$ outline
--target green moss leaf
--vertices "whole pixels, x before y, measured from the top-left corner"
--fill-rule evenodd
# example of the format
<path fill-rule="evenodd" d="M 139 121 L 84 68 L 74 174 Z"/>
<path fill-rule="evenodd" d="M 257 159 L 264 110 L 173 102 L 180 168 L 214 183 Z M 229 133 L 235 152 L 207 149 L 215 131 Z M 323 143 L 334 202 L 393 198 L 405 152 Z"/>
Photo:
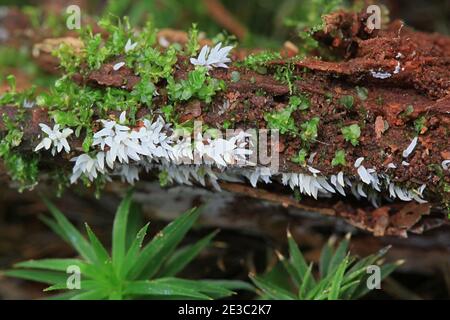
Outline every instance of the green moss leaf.
<path fill-rule="evenodd" d="M 345 127 L 342 128 L 341 131 L 344 137 L 345 141 L 350 142 L 353 146 L 357 146 L 359 144 L 359 140 L 361 132 L 359 125 L 355 124 L 352 124 L 352 125 Z"/>
<path fill-rule="evenodd" d="M 337 165 L 345 166 L 346 164 L 346 162 L 345 155 L 346 157 L 345 150 L 337 150 L 333 159 L 332 160 L 332 166 L 339 166 Z"/>

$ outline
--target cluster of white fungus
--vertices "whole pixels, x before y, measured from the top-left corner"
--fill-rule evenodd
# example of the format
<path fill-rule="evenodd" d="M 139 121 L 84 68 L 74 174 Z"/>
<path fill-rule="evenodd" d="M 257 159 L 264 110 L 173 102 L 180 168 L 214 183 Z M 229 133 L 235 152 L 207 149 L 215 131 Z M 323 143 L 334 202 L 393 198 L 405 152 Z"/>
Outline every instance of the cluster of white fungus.
<path fill-rule="evenodd" d="M 320 171 L 311 166 L 316 152 L 310 155 L 307 168 L 310 173 L 286 173 L 274 172 L 271 168 L 258 166 L 248 160 L 253 152 L 250 148 L 252 135 L 241 131 L 228 139 L 218 138 L 206 138 L 200 133 L 193 139 L 174 130 L 160 117 L 153 121 L 144 119 L 136 129 L 126 125 L 126 115 L 123 111 L 118 120 L 100 120 L 103 128 L 94 134 L 92 146 L 95 151 L 72 158 L 74 165 L 70 181 L 74 183 L 83 176 L 92 181 L 101 176 L 108 180 L 117 175 L 122 181 L 132 184 L 139 180 L 140 171 L 156 170 L 164 172 L 168 183 L 212 185 L 216 190 L 221 190 L 218 181 L 241 182 L 247 179 L 254 188 L 259 183 L 270 184 L 274 179 L 302 194 L 314 197 L 329 197 L 335 193 L 346 197 L 349 191 L 357 198 L 367 198 L 375 207 L 379 205 L 383 189 L 389 199 L 398 199 L 408 201 L 426 202 L 423 198 L 425 184 L 416 189 L 408 190 L 394 184 L 386 173 L 379 173 L 373 168 L 367 168 L 363 165 L 364 157 L 358 158 L 354 164 L 359 180 L 346 177 L 343 172 L 327 177 L 322 175 Z M 219 43 L 212 48 L 203 46 L 197 58 L 191 58 L 190 62 L 196 66 L 203 66 L 208 69 L 217 68 L 228 68 L 227 63 L 232 62 L 228 56 L 233 47 Z M 52 156 L 64 149 L 67 154 L 71 150 L 67 139 L 74 131 L 68 127 L 61 131 L 58 124 L 51 128 L 44 124 L 39 124 L 45 136 L 34 150 L 51 149 Z M 382 79 L 390 78 L 392 73 L 380 70 L 370 70 L 372 77 Z M 413 152 L 418 142 L 417 136 L 403 152 L 403 158 L 407 159 Z M 138 44 L 129 38 L 124 48 L 125 53 L 135 50 Z M 400 60 L 402 54 L 398 53 L 396 57 L 398 62 L 392 74 L 397 74 L 402 70 Z M 229 107 L 229 102 L 225 101 L 218 114 L 224 114 Z M 114 72 L 125 66 L 125 62 L 118 62 L 113 67 Z M 450 160 L 443 160 L 442 165 L 443 170 L 449 170 Z M 393 169 L 397 167 L 394 163 L 389 163 L 385 169 Z M 161 46 L 168 46 L 167 39 L 160 39 Z M 34 103 L 24 102 L 24 107 L 32 108 Z M 408 167 L 409 163 L 404 160 L 401 165 Z"/>
<path fill-rule="evenodd" d="M 98 152 L 95 157 L 91 157 L 91 155 L 87 154 L 82 154 L 79 156 L 71 159 L 71 161 L 75 162 L 70 180 L 71 180 L 71 183 L 75 183 L 81 175 L 85 175 L 90 181 L 92 181 L 97 178 L 99 174 L 105 175 L 107 172 L 105 166 L 105 152 Z"/>
<path fill-rule="evenodd" d="M 282 185 L 289 185 L 293 190 L 297 189 L 301 193 L 315 198 L 322 197 L 329 197 L 337 193 L 345 197 L 348 189 L 357 199 L 366 198 L 375 206 L 379 206 L 381 198 L 382 190 L 389 190 L 389 199 L 399 199 L 405 201 L 410 201 L 414 200 L 420 203 L 426 202 L 422 197 L 426 185 L 422 185 L 418 190 L 407 190 L 392 183 L 387 174 L 377 174 L 374 168 L 367 169 L 361 165 L 363 158 L 358 158 L 355 163 L 358 175 L 361 181 L 355 180 L 352 181 L 341 172 L 336 175 L 332 175 L 329 177 L 299 173 L 282 173 L 281 178 Z"/>
<path fill-rule="evenodd" d="M 127 53 L 133 50 L 137 47 L 138 43 L 136 42 L 133 43 L 131 39 L 128 39 L 128 40 L 124 48 L 125 52 L 126 53 Z"/>
<path fill-rule="evenodd" d="M 43 148 L 48 151 L 51 147 L 51 152 L 53 156 L 57 153 L 60 153 L 64 149 L 67 154 L 70 150 L 70 147 L 68 143 L 67 139 L 73 132 L 73 130 L 69 128 L 64 128 L 61 132 L 59 123 L 54 125 L 53 129 L 46 124 L 40 123 L 39 125 L 42 132 L 44 132 L 46 136 L 42 140 L 36 147 L 34 151 L 38 151 Z"/>
<path fill-rule="evenodd" d="M 370 70 L 371 74 L 373 78 L 382 79 L 386 79 L 391 77 L 392 75 L 391 73 L 382 71 L 378 71 Z"/>
<path fill-rule="evenodd" d="M 450 160 L 445 160 L 443 161 L 442 161 L 441 165 L 444 170 L 449 170 L 450 168 Z"/>
<path fill-rule="evenodd" d="M 248 159 L 253 151 L 249 148 L 251 135 L 242 131 L 238 132 L 228 139 L 220 138 L 207 138 L 198 133 L 196 138 L 192 142 L 189 136 L 184 136 L 175 130 L 160 117 L 153 122 L 146 119 L 142 121 L 142 126 L 133 129 L 126 125 L 126 114 L 122 111 L 118 122 L 113 120 L 100 120 L 103 128 L 94 134 L 92 146 L 97 149 L 97 153 L 82 154 L 72 159 L 75 163 L 70 181 L 74 183 L 83 175 L 92 181 L 100 174 L 108 176 L 119 176 L 129 183 L 133 183 L 139 179 L 138 174 L 141 167 L 149 168 L 149 165 L 154 163 L 165 165 L 173 163 L 174 165 L 191 164 L 221 168 L 229 166 L 247 166 L 252 165 Z M 72 129 L 64 129 L 61 133 L 57 124 L 52 131 L 47 125 L 41 124 L 41 128 L 48 136 L 35 148 L 36 152 L 42 148 L 48 149 L 53 145 L 52 153 L 60 152 L 63 147 L 67 152 L 71 150 L 66 139 L 72 133 Z M 187 178 L 183 180 L 174 175 L 173 180 L 186 182 Z"/>
<path fill-rule="evenodd" d="M 212 185 L 216 190 L 221 190 L 218 181 L 241 182 L 247 179 L 254 188 L 259 183 L 267 184 L 275 180 L 303 194 L 314 197 L 329 197 L 336 193 L 346 197 L 349 192 L 359 199 L 366 198 L 375 206 L 379 206 L 383 193 L 388 200 L 399 199 L 403 201 L 416 201 L 420 203 L 426 202 L 423 198 L 424 184 L 416 189 L 406 189 L 394 184 L 386 173 L 377 173 L 376 168 L 365 168 L 363 157 L 358 158 L 353 165 L 359 179 L 351 179 L 342 172 L 327 177 L 311 166 L 314 155 L 308 160 L 307 173 L 285 173 L 275 172 L 271 168 L 258 166 L 248 160 L 254 151 L 250 149 L 252 136 L 244 131 L 239 131 L 229 138 L 204 138 L 200 132 L 192 141 L 190 135 L 185 136 L 174 130 L 160 117 L 153 121 L 143 119 L 138 127 L 132 128 L 126 125 L 126 113 L 122 112 L 118 121 L 110 120 L 99 120 L 103 128 L 94 134 L 92 146 L 96 151 L 80 155 L 70 160 L 75 162 L 70 181 L 74 183 L 83 176 L 92 181 L 101 175 L 110 180 L 114 175 L 131 184 L 139 180 L 139 172 L 154 170 L 165 172 L 168 183 Z M 46 135 L 34 151 L 52 148 L 52 155 L 63 150 L 69 153 L 70 147 L 66 139 L 74 132 L 68 128 L 61 130 L 57 123 L 53 129 L 44 124 L 40 124 L 42 130 Z M 413 153 L 418 143 L 416 136 L 402 154 L 405 159 Z M 449 170 L 450 160 L 443 160 L 442 165 L 443 170 Z M 393 162 L 386 165 L 386 170 L 397 168 Z"/>
<path fill-rule="evenodd" d="M 208 45 L 203 46 L 197 58 L 191 58 L 190 61 L 193 65 L 200 66 L 204 66 L 211 70 L 214 67 L 228 68 L 227 63 L 231 62 L 231 60 L 228 56 L 229 52 L 234 48 L 231 46 L 221 47 L 222 43 L 219 43 L 211 49 Z"/>
<path fill-rule="evenodd" d="M 371 69 L 370 72 L 373 78 L 381 79 L 385 79 L 389 78 L 394 74 L 399 74 L 400 72 L 405 70 L 405 68 L 403 67 L 401 67 L 401 63 L 399 60 L 404 57 L 403 56 L 400 52 L 398 52 L 395 58 L 397 61 L 397 63 L 392 73 L 384 71 L 381 69 L 376 70 Z"/>

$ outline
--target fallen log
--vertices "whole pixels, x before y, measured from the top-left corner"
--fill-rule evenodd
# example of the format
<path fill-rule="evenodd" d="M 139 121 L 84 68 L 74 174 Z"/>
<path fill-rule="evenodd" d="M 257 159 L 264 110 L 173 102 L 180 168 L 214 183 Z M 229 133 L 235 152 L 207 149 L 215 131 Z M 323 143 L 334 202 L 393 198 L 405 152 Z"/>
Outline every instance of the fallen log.
<path fill-rule="evenodd" d="M 292 111 L 289 115 L 295 130 L 281 130 L 280 141 L 271 144 L 271 150 L 280 153 L 278 172 L 262 171 L 263 163 L 257 163 L 257 167 L 228 169 L 206 166 L 211 172 L 199 176 L 197 166 L 168 166 L 160 162 L 141 178 L 155 179 L 154 171 L 168 171 L 169 181 L 204 184 L 266 200 L 321 213 L 343 217 L 356 226 L 380 236 L 388 234 L 406 236 L 407 231 L 421 232 L 425 229 L 422 217 L 430 214 L 430 210 L 439 215 L 439 224 L 446 223 L 445 211 L 448 205 L 450 176 L 447 163 L 449 159 L 450 89 L 449 65 L 450 39 L 444 36 L 424 34 L 410 30 L 400 22 L 393 22 L 384 30 L 374 33 L 365 32 L 364 16 L 340 12 L 327 16 L 325 29 L 315 36 L 343 57 L 339 62 L 333 62 L 309 58 L 286 60 L 272 59 L 261 64 L 251 65 L 238 61 L 226 69 L 213 69 L 208 71 L 207 77 L 223 82 L 223 89 L 217 91 L 208 102 L 198 98 L 174 101 L 166 77 L 154 82 L 157 94 L 150 104 L 140 103 L 134 116 L 138 120 L 150 114 L 159 115 L 165 106 L 171 105 L 179 123 L 199 120 L 208 127 L 222 129 L 230 125 L 237 130 L 277 128 L 269 121 L 290 108 L 293 96 L 302 97 L 305 108 Z M 143 79 L 134 68 L 122 64 L 127 56 L 122 54 L 110 58 L 95 70 L 84 65 L 72 77 L 79 87 L 105 93 L 108 87 L 127 92 L 133 92 Z M 23 110 L 14 106 L 2 106 L 2 114 L 11 119 L 20 119 L 21 143 L 13 149 L 23 155 L 32 154 L 43 137 L 39 123 L 51 124 L 59 121 L 55 115 L 60 106 L 42 104 L 37 108 Z M 70 138 L 70 153 L 52 156 L 48 153 L 39 153 L 39 168 L 41 172 L 51 170 L 56 165 L 70 175 L 70 159 L 85 152 L 83 146 L 85 138 L 83 134 Z M 187 56 L 179 53 L 173 66 L 171 76 L 176 84 L 186 80 L 194 69 Z M 306 205 L 309 199 L 296 200 L 283 188 L 261 185 L 271 180 L 288 186 L 302 194 L 316 198 L 320 195 L 333 198 L 321 208 L 317 203 Z M 92 114 L 91 131 L 101 131 L 101 126 L 96 120 L 119 121 L 120 111 L 109 110 L 105 113 L 97 107 Z M 343 128 L 359 128 L 356 140 L 349 139 Z M 344 151 L 345 159 L 335 166 L 335 158 L 340 150 Z M 237 183 L 247 177 L 257 190 Z M 130 133 L 143 127 L 142 123 L 137 122 L 129 126 Z M 10 131 L 3 118 L 0 129 L 4 136 Z M 305 148 L 308 156 L 300 160 L 299 153 Z M 48 51 L 38 58 L 49 62 Z M 316 118 L 320 120 L 315 129 L 311 121 Z M 356 203 L 349 192 L 361 201 Z M 335 34 L 341 34 L 342 39 L 333 38 Z M 380 208 L 375 209 L 365 199 Z"/>

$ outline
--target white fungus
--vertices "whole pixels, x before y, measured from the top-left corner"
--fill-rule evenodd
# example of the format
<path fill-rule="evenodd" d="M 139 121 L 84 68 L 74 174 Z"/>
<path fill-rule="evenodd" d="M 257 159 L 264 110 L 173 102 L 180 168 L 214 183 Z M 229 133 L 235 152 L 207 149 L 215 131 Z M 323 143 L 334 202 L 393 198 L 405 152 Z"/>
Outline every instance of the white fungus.
<path fill-rule="evenodd" d="M 392 76 L 391 73 L 387 72 L 380 71 L 376 71 L 370 70 L 371 74 L 373 78 L 384 79 L 390 78 Z"/>
<path fill-rule="evenodd" d="M 69 128 L 65 128 L 60 132 L 60 124 L 55 124 L 52 130 L 47 124 L 40 123 L 39 125 L 41 129 L 46 135 L 40 143 L 36 147 L 34 151 L 38 151 L 42 149 L 48 150 L 52 148 L 51 152 L 53 156 L 57 153 L 59 153 L 64 149 L 66 153 L 70 152 L 70 146 L 68 143 L 67 139 L 73 132 L 73 130 Z"/>
<path fill-rule="evenodd" d="M 450 160 L 445 160 L 443 161 L 442 161 L 441 165 L 444 170 L 449 170 L 450 166 Z"/>
<path fill-rule="evenodd" d="M 133 43 L 131 39 L 128 39 L 128 40 L 124 48 L 126 54 L 127 53 L 135 49 L 138 43 L 137 42 Z"/>
<path fill-rule="evenodd" d="M 191 58 L 190 61 L 193 65 L 200 66 L 204 66 L 211 70 L 214 67 L 228 68 L 227 63 L 231 62 L 231 60 L 228 56 L 229 52 L 234 48 L 231 46 L 221 47 L 222 43 L 218 43 L 215 47 L 211 49 L 208 45 L 203 46 L 197 58 Z"/>
<path fill-rule="evenodd" d="M 357 159 L 354 164 L 354 167 L 357 168 L 361 165 L 363 160 L 364 160 L 364 157 L 361 157 Z"/>
<path fill-rule="evenodd" d="M 396 169 L 397 168 L 395 164 L 391 162 L 392 163 L 387 164 L 387 166 L 386 167 L 390 169 Z"/>
<path fill-rule="evenodd" d="M 409 157 L 409 156 L 414 150 L 416 146 L 418 141 L 418 137 L 415 137 L 411 142 L 407 148 L 403 151 L 403 157 L 405 158 Z"/>
<path fill-rule="evenodd" d="M 179 136 L 161 116 L 152 121 L 144 119 L 141 127 L 132 129 L 127 124 L 126 112 L 122 112 L 117 120 L 99 120 L 103 128 L 94 134 L 92 146 L 98 153 L 81 154 L 70 161 L 75 162 L 70 180 L 74 184 L 82 175 L 92 181 L 100 175 L 109 180 L 114 176 L 120 177 L 123 181 L 132 184 L 139 180 L 139 172 L 142 168 L 147 171 L 154 169 L 167 172 L 167 179 L 169 183 L 175 182 L 185 184 L 199 183 L 204 186 L 208 184 L 220 191 L 219 180 L 238 182 L 245 176 L 255 188 L 259 182 L 267 184 L 276 178 L 283 184 L 301 193 L 315 198 L 328 197 L 336 193 L 346 197 L 346 190 L 350 189 L 355 197 L 368 199 L 374 206 L 380 205 L 383 188 L 386 188 L 391 199 L 399 199 L 403 201 L 416 201 L 420 203 L 427 202 L 421 197 L 426 185 L 409 190 L 390 182 L 389 176 L 383 173 L 379 175 L 374 168 L 367 169 L 362 165 L 364 157 L 358 158 L 354 164 L 360 180 L 350 180 L 342 171 L 335 175 L 323 176 L 319 170 L 307 165 L 308 174 L 289 172 L 277 173 L 266 167 L 254 167 L 247 159 L 252 152 L 247 148 L 250 135 L 241 131 L 230 138 L 204 138 L 200 133 L 192 142 L 189 136 Z M 66 128 L 61 131 L 57 124 L 53 129 L 44 124 L 40 124 L 42 129 L 47 135 L 35 149 L 39 150 L 43 148 L 48 150 L 52 147 L 54 152 L 60 152 L 63 148 L 67 153 L 70 149 L 66 139 L 72 133 L 72 129 Z M 450 160 L 443 160 L 442 167 L 447 171 L 450 164 Z M 196 155 L 201 163 L 191 164 Z M 387 168 L 396 168 L 391 162 Z"/>
<path fill-rule="evenodd" d="M 125 65 L 125 62 L 118 62 L 120 63 L 116 63 L 113 67 L 113 70 L 116 71 L 117 71 Z"/>

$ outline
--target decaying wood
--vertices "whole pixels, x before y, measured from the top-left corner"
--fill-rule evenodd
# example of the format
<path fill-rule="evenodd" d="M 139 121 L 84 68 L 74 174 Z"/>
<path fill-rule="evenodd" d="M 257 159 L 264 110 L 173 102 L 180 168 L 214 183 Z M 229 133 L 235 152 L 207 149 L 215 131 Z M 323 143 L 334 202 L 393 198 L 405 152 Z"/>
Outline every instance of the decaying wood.
<path fill-rule="evenodd" d="M 283 207 L 291 207 L 304 211 L 317 213 L 322 215 L 338 217 L 342 218 L 350 224 L 361 229 L 368 231 L 377 236 L 395 235 L 396 236 L 407 237 L 407 232 L 420 233 L 426 230 L 435 228 L 447 223 L 439 218 L 436 222 L 436 217 L 429 218 L 431 206 L 428 204 L 420 204 L 413 202 L 404 204 L 400 203 L 392 204 L 384 206 L 378 208 L 360 207 L 356 204 L 340 201 L 321 201 L 320 204 L 316 202 L 298 201 L 288 196 L 278 193 L 268 191 L 260 188 L 256 189 L 246 185 L 231 183 L 220 183 L 221 189 L 251 198 L 258 199 L 269 202 L 279 204 Z"/>
<path fill-rule="evenodd" d="M 320 41 L 341 58 L 338 62 L 324 61 L 310 58 L 293 61 L 288 65 L 286 61 L 274 61 L 267 67 L 267 73 L 262 74 L 235 65 L 226 70 L 211 70 L 210 76 L 225 81 L 227 90 L 216 95 L 209 108 L 203 102 L 193 101 L 177 105 L 176 110 L 183 120 L 199 120 L 211 127 L 221 127 L 225 120 L 232 120 L 237 128 L 264 128 L 264 113 L 284 108 L 288 101 L 291 89 L 288 84 L 275 80 L 274 75 L 278 66 L 292 66 L 295 74 L 299 79 L 292 83 L 293 87 L 310 98 L 311 106 L 306 119 L 302 114 L 293 115 L 298 124 L 313 116 L 319 116 L 321 120 L 318 142 L 312 146 L 310 151 L 317 154 L 311 165 L 326 175 L 336 174 L 341 169 L 349 176 L 355 176 L 354 160 L 364 156 L 367 165 L 383 173 L 388 162 L 403 163 L 402 153 L 415 135 L 414 120 L 421 116 L 426 116 L 426 126 L 419 138 L 419 143 L 414 153 L 408 160 L 409 166 L 398 166 L 393 172 L 393 181 L 398 183 L 411 182 L 418 184 L 427 184 L 427 197 L 431 204 L 399 203 L 388 204 L 376 209 L 365 203 L 356 203 L 348 199 L 335 199 L 318 203 L 308 199 L 298 202 L 278 189 L 276 194 L 269 188 L 252 189 L 244 185 L 222 184 L 223 189 L 259 199 L 326 215 L 342 217 L 353 225 L 371 232 L 376 235 L 395 235 L 406 236 L 407 231 L 421 232 L 433 226 L 447 223 L 441 207 L 442 201 L 450 196 L 438 188 L 441 178 L 450 184 L 450 172 L 444 172 L 444 177 L 437 177 L 430 167 L 450 158 L 449 128 L 450 122 L 450 38 L 440 35 L 415 32 L 399 22 L 393 22 L 385 30 L 370 32 L 365 28 L 363 15 L 340 12 L 327 17 L 325 30 L 315 35 Z M 131 90 L 141 80 L 130 68 L 124 67 L 116 71 L 112 67 L 124 57 L 117 57 L 84 76 L 78 75 L 73 78 L 81 84 L 99 88 L 111 87 Z M 38 123 L 51 123 L 45 109 L 34 109 L 29 111 L 23 124 L 24 138 L 20 148 L 21 152 L 31 152 L 36 144 L 39 131 Z M 280 151 L 280 172 L 305 172 L 304 168 L 290 161 L 300 147 L 300 139 L 284 135 L 276 149 Z M 359 147 L 348 147 L 337 127 L 337 122 L 346 125 L 364 122 Z M 339 99 L 346 95 L 355 95 L 355 86 L 365 86 L 368 90 L 367 100 L 358 101 L 358 108 L 350 111 L 339 105 Z M 38 50 L 35 56 L 42 66 L 49 65 L 48 70 L 55 70 L 55 61 L 45 43 L 51 44 L 53 40 L 47 39 L 37 46 Z M 73 153 L 56 158 L 42 158 L 42 168 L 55 162 L 67 166 L 70 158 L 81 151 L 81 139 L 71 141 Z M 347 166 L 342 169 L 330 165 L 336 149 L 347 149 Z M 162 81 L 157 84 L 159 95 L 152 104 L 154 110 L 167 104 L 166 82 Z M 188 71 L 192 68 L 184 57 L 179 57 L 174 74 L 175 79 L 185 78 Z M 14 117 L 15 107 L 5 105 L 1 111 Z M 240 72 L 240 80 L 231 81 L 232 71 Z M 218 113 L 226 100 L 229 106 L 223 115 Z M 386 79 L 376 78 L 375 73 L 390 73 Z M 138 113 L 143 116 L 149 110 L 144 105 Z M 336 30 L 341 30 L 344 37 L 335 37 Z M 413 111 L 405 114 L 406 108 L 413 105 Z M 199 112 L 192 112 L 194 103 L 198 106 Z M 0 119 L 0 133 L 6 130 Z"/>

